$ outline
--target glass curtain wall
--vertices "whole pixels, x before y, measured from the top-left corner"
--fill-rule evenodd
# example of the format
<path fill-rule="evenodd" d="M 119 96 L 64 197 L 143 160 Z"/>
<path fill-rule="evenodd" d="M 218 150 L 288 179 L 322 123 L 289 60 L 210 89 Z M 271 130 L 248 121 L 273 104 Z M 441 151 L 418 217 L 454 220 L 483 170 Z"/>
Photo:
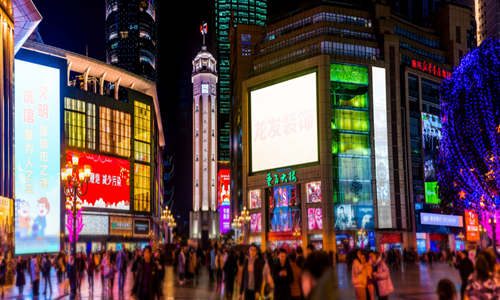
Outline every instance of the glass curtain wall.
<path fill-rule="evenodd" d="M 373 212 L 370 134 L 370 124 L 368 90 L 369 90 L 368 71 L 366 67 L 338 64 L 331 64 L 331 86 L 330 90 L 331 120 L 333 174 L 335 222 L 336 230 L 361 229 L 373 229 Z"/>

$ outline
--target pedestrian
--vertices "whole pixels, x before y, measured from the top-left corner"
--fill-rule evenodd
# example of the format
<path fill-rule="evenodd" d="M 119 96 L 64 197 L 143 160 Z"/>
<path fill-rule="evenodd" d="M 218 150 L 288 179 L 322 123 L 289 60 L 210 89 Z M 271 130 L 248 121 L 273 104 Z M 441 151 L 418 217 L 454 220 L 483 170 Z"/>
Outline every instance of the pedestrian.
<path fill-rule="evenodd" d="M 67 276 L 68 282 L 69 280 L 70 292 L 70 299 L 75 299 L 76 297 L 77 283 L 77 278 L 76 261 L 75 257 L 72 253 L 69 257 L 68 262 L 66 268 Z"/>
<path fill-rule="evenodd" d="M 498 268 L 495 255 L 491 249 L 484 249 L 477 254 L 475 266 L 475 270 L 469 277 L 465 293 L 465 299 L 472 300 L 479 300 L 500 299 L 500 280 L 498 276 L 496 268 Z"/>
<path fill-rule="evenodd" d="M 88 257 L 87 266 L 86 264 L 88 282 L 89 292 L 91 294 L 93 294 L 94 284 L 94 273 L 96 268 L 95 265 L 95 258 L 93 253 L 90 253 Z"/>
<path fill-rule="evenodd" d="M 224 273 L 224 277 L 225 295 L 226 299 L 227 299 L 231 300 L 234 290 L 234 283 L 236 275 L 238 270 L 237 259 L 233 249 L 230 249 L 223 269 Z"/>
<path fill-rule="evenodd" d="M 265 252 L 264 255 L 264 263 L 262 284 L 261 293 L 260 293 L 262 298 L 265 299 L 270 299 L 273 297 L 274 291 L 274 281 L 272 275 L 272 267 L 275 263 L 272 257 L 272 256 L 271 252 Z"/>
<path fill-rule="evenodd" d="M 474 266 L 472 262 L 468 257 L 468 256 L 465 251 L 459 251 L 456 256 L 454 264 L 456 269 L 458 269 L 460 275 L 461 281 L 460 296 L 462 300 L 464 297 L 466 287 L 468 278 L 469 278 L 470 274 L 472 274 L 474 270 Z"/>
<path fill-rule="evenodd" d="M 192 248 L 190 248 L 189 253 L 189 257 L 187 265 L 188 269 L 189 279 L 194 281 L 196 280 L 195 275 L 196 270 L 197 266 L 197 258 L 195 250 Z"/>
<path fill-rule="evenodd" d="M 178 257 L 178 266 L 179 278 L 179 282 L 182 286 L 185 282 L 186 262 L 185 250 L 185 246 L 182 246 L 180 249 Z"/>
<path fill-rule="evenodd" d="M 104 261 L 103 273 L 105 280 L 106 291 L 106 295 L 111 296 L 113 295 L 113 279 L 115 275 L 116 271 L 116 267 L 113 265 L 110 253 L 108 252 Z"/>
<path fill-rule="evenodd" d="M 367 278 L 366 262 L 366 258 L 362 250 L 358 249 L 356 252 L 356 257 L 353 261 L 352 270 L 352 283 L 354 287 L 357 300 L 366 300 Z"/>
<path fill-rule="evenodd" d="M 262 285 L 263 273 L 263 262 L 258 255 L 258 250 L 255 244 L 252 244 L 249 248 L 248 252 L 249 252 L 248 258 L 245 262 L 243 266 L 242 277 L 240 288 L 240 298 L 244 296 L 244 300 L 254 300 L 259 298 L 260 296 L 259 290 Z"/>
<path fill-rule="evenodd" d="M 327 253 L 323 251 L 313 251 L 305 260 L 301 280 L 301 288 L 306 300 L 335 300 L 339 299 L 336 287 L 338 285 L 333 268 L 329 263 L 329 258 Z"/>
<path fill-rule="evenodd" d="M 81 284 L 84 274 L 85 268 L 85 260 L 82 253 L 78 253 L 75 262 L 75 266 L 77 274 L 77 288 L 78 292 L 80 292 Z"/>
<path fill-rule="evenodd" d="M 221 251 L 221 249 L 218 249 L 217 252 L 215 259 L 216 282 L 216 291 L 219 292 L 221 291 L 222 285 L 222 280 L 224 263 L 223 258 Z"/>
<path fill-rule="evenodd" d="M 24 262 L 22 256 L 19 256 L 17 260 L 16 267 L 16 285 L 18 288 L 19 295 L 22 299 L 23 293 L 23 289 L 26 282 L 25 275 L 25 271 L 26 267 Z"/>
<path fill-rule="evenodd" d="M 290 286 L 291 292 L 291 299 L 294 300 L 301 300 L 302 298 L 302 294 L 300 281 L 302 276 L 302 269 L 298 266 L 297 261 L 297 257 L 295 251 L 292 251 L 289 256 L 289 261 L 292 272 L 293 278 L 293 280 Z"/>
<path fill-rule="evenodd" d="M 48 255 L 46 253 L 43 257 L 42 262 L 42 276 L 44 283 L 45 287 L 44 288 L 44 294 L 46 294 L 47 290 L 47 285 L 49 286 L 50 294 L 52 294 L 52 287 L 51 283 L 50 276 L 52 265 L 52 263 Z"/>
<path fill-rule="evenodd" d="M 59 284 L 61 284 L 64 279 L 64 275 L 66 272 L 66 265 L 65 256 L 64 252 L 61 251 L 58 255 L 56 261 L 56 272 L 58 283 Z"/>
<path fill-rule="evenodd" d="M 31 260 L 30 270 L 31 278 L 32 283 L 33 297 L 37 297 L 39 295 L 39 291 L 40 271 L 40 260 L 38 254 L 37 256 L 33 256 Z"/>
<path fill-rule="evenodd" d="M 456 294 L 457 294 L 455 286 L 449 279 L 441 279 L 438 283 L 436 292 L 438 296 L 439 300 L 456 300 Z"/>
<path fill-rule="evenodd" d="M 152 258 L 152 251 L 151 246 L 145 246 L 143 253 L 143 258 L 138 265 L 137 270 L 137 275 L 135 279 L 134 284 L 132 291 L 133 295 L 138 299 L 143 300 L 153 300 L 154 298 L 153 284 L 154 274 L 158 271 L 157 266 L 154 262 Z"/>
<path fill-rule="evenodd" d="M 372 265 L 373 260 L 369 260 L 365 265 L 365 270 L 367 278 L 367 299 L 371 300 L 375 300 L 375 284 L 376 284 L 375 280 L 373 276 L 373 263 Z"/>
<path fill-rule="evenodd" d="M 210 255 L 209 272 L 209 278 L 210 282 L 213 282 L 214 280 L 214 275 L 216 267 L 215 264 L 215 258 L 217 254 L 215 248 L 213 247 L 211 247 L 210 251 Z"/>
<path fill-rule="evenodd" d="M 156 268 L 156 272 L 154 273 L 153 280 L 153 289 L 154 287 L 153 294 L 154 292 L 153 297 L 155 299 L 162 299 L 163 293 L 163 289 L 162 291 L 163 285 L 163 281 L 165 274 L 165 272 L 161 258 L 161 254 L 159 250 L 156 250 L 154 256 L 153 260 Z"/>
<path fill-rule="evenodd" d="M 285 249 L 279 249 L 278 262 L 273 266 L 272 271 L 273 278 L 274 284 L 274 300 L 287 300 L 291 298 L 291 291 L 290 286 L 293 281 L 293 276 L 291 267 L 287 257 L 287 253 Z M 309 255 L 313 252 L 311 251 L 308 255 Z"/>
<path fill-rule="evenodd" d="M 373 270 L 372 277 L 374 281 L 378 296 L 378 300 L 387 300 L 389 296 L 394 290 L 393 284 L 390 276 L 390 272 L 388 267 L 382 258 L 379 252 L 370 252 L 370 259 L 373 265 Z"/>
<path fill-rule="evenodd" d="M 1 292 L 1 296 L 2 300 L 4 296 L 4 286 L 5 282 L 6 272 L 7 267 L 6 260 L 3 254 L 0 254 L 0 285 L 2 290 Z"/>
<path fill-rule="evenodd" d="M 127 271 L 127 256 L 124 249 L 122 247 L 122 250 L 118 253 L 116 261 L 116 265 L 118 272 L 119 286 L 119 290 L 122 294 L 124 287 Z"/>

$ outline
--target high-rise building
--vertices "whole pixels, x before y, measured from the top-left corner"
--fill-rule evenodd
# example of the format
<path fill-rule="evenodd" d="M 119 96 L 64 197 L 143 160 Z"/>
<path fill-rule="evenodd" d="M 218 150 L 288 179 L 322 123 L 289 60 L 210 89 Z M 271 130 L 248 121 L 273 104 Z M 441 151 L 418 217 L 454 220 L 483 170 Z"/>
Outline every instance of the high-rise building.
<path fill-rule="evenodd" d="M 152 80 L 156 80 L 156 57 L 157 53 L 156 38 L 156 5 L 154 0 L 106 0 L 106 57 L 107 63 L 118 66 L 124 69 Z"/>
<path fill-rule="evenodd" d="M 477 27 L 477 44 L 479 45 L 483 41 L 490 37 L 500 39 L 500 2 L 497 0 L 475 0 L 475 15 Z"/>
<path fill-rule="evenodd" d="M 230 135 L 231 133 L 230 118 L 232 106 L 231 91 L 230 57 L 231 49 L 231 43 L 229 38 L 230 26 L 236 27 L 239 24 L 244 24 L 264 26 L 266 22 L 267 14 L 267 0 L 215 0 L 215 15 L 216 37 L 217 55 L 219 75 L 218 94 L 219 98 L 218 111 L 218 152 L 219 150 L 218 161 L 227 162 L 230 160 Z"/>
<path fill-rule="evenodd" d="M 190 216 L 190 237 L 200 239 L 215 238 L 219 232 L 218 228 L 217 205 L 217 136 L 217 95 L 216 90 L 218 77 L 217 73 L 216 60 L 203 44 L 201 51 L 196 56 L 192 62 L 193 67 L 192 72 L 193 96 L 193 211 Z"/>

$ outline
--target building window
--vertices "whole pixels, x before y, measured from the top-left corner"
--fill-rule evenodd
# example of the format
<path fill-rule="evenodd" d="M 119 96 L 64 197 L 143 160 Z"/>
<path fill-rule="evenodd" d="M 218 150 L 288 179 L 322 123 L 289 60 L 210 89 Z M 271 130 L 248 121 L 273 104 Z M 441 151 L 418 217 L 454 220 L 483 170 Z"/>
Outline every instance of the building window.
<path fill-rule="evenodd" d="M 461 28 L 460 26 L 456 26 L 456 43 L 460 44 L 461 42 Z"/>
<path fill-rule="evenodd" d="M 69 147 L 86 148 L 95 150 L 96 146 L 96 109 L 94 104 L 70 98 L 65 98 L 65 131 L 66 143 Z"/>
<path fill-rule="evenodd" d="M 130 157 L 131 123 L 130 114 L 111 109 L 104 107 L 100 107 L 100 151 L 114 154 L 126 157 Z"/>
<path fill-rule="evenodd" d="M 118 59 L 117 55 L 113 55 L 115 54 L 111 55 L 111 63 L 118 63 Z"/>
<path fill-rule="evenodd" d="M 149 163 L 151 160 L 151 119 L 151 106 L 150 106 L 138 101 L 134 101 L 134 128 L 135 150 L 135 159 L 138 160 Z"/>
<path fill-rule="evenodd" d="M 251 49 L 249 48 L 242 48 L 242 56 L 250 56 L 251 54 Z"/>
<path fill-rule="evenodd" d="M 118 37 L 118 33 L 115 31 L 116 32 L 111 32 L 109 35 L 108 39 L 111 40 Z"/>
<path fill-rule="evenodd" d="M 150 192 L 151 188 L 150 179 L 150 166 L 136 163 L 134 167 L 134 209 L 137 211 L 141 211 L 150 212 L 150 199 L 151 201 Z"/>
<path fill-rule="evenodd" d="M 128 31 L 120 31 L 120 37 L 123 39 L 128 38 Z"/>

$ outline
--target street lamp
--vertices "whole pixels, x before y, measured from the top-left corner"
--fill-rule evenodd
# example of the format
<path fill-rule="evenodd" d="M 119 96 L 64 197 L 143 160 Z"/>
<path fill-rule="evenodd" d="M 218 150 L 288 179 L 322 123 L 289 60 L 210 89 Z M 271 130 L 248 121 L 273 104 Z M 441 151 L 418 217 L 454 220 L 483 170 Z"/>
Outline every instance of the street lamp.
<path fill-rule="evenodd" d="M 162 211 L 161 220 L 167 225 L 168 229 L 168 233 L 170 234 L 170 238 L 167 238 L 168 242 L 172 242 L 172 229 L 177 226 L 175 219 L 171 213 L 170 209 L 168 207 L 164 207 L 166 208 Z"/>
<path fill-rule="evenodd" d="M 66 203 L 66 208 L 69 213 L 68 220 L 71 225 L 68 228 L 69 234 L 68 236 L 71 243 L 71 251 L 72 255 L 76 255 L 77 230 L 81 232 L 81 222 L 77 228 L 77 214 L 80 221 L 81 216 L 82 202 L 81 198 L 88 192 L 88 184 L 90 179 L 91 171 L 90 166 L 86 165 L 82 168 L 79 168 L 79 158 L 75 153 L 72 156 L 71 162 L 61 169 L 61 177 L 64 189 L 64 193 L 67 198 Z M 72 232 L 69 232 L 71 228 Z"/>
<path fill-rule="evenodd" d="M 242 233 L 244 237 L 244 242 L 246 243 L 248 233 L 247 230 L 247 226 L 246 226 L 250 221 L 251 219 L 249 210 L 244 206 L 240 217 L 243 229 L 242 227 Z"/>
<path fill-rule="evenodd" d="M 234 228 L 235 228 L 236 238 L 235 236 L 236 242 L 237 243 L 238 241 L 238 231 L 241 226 L 242 226 L 241 221 L 241 216 L 239 217 L 236 215 L 233 219 L 231 226 Z"/>

